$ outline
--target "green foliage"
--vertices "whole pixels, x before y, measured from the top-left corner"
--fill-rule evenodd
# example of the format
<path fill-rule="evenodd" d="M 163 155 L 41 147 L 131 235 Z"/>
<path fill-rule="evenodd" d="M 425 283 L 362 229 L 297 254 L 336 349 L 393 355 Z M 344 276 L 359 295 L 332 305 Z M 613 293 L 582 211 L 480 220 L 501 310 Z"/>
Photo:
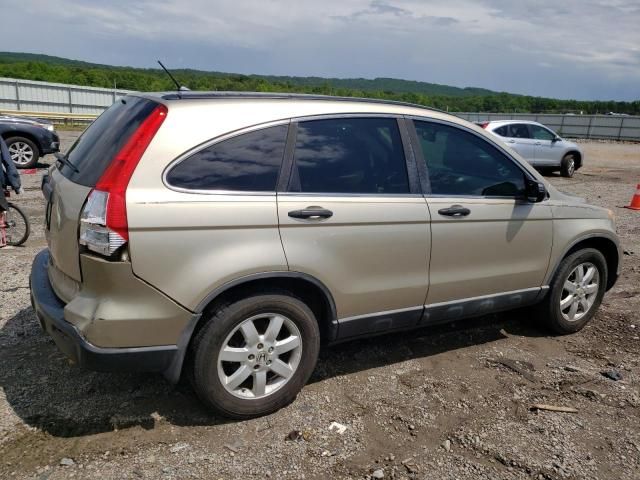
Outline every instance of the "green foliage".
<path fill-rule="evenodd" d="M 612 112 L 640 115 L 640 100 L 631 102 L 562 100 L 511 94 L 476 88 L 460 88 L 429 83 L 388 78 L 364 79 L 339 79 L 333 78 L 244 75 L 184 69 L 171 72 L 180 82 L 193 90 L 222 91 L 289 92 L 375 98 L 407 102 L 429 106 L 448 111 L 468 112 L 537 113 L 564 113 L 568 112 L 601 113 Z M 97 87 L 126 89 L 140 91 L 157 91 L 174 90 L 174 85 L 162 70 L 102 65 L 37 54 L 0 52 L 0 76 L 7 77 Z"/>

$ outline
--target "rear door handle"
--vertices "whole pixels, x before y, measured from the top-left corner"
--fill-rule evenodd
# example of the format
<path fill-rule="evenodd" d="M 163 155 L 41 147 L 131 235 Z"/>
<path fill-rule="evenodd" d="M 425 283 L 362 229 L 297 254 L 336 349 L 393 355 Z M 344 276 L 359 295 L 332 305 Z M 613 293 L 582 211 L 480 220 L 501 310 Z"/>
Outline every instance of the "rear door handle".
<path fill-rule="evenodd" d="M 295 210 L 288 212 L 288 216 L 293 218 L 304 219 L 329 218 L 333 216 L 333 212 L 329 210 L 319 207 L 312 206 L 304 209 L 299 210 Z"/>
<path fill-rule="evenodd" d="M 467 208 L 460 205 L 454 205 L 450 207 L 438 210 L 438 213 L 443 216 L 462 217 L 469 215 L 472 212 Z"/>

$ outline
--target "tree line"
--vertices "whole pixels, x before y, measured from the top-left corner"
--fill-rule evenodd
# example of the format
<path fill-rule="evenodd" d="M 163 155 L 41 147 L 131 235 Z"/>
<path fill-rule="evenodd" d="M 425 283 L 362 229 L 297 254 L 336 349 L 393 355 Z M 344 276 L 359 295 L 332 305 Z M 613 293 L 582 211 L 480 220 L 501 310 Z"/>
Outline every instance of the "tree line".
<path fill-rule="evenodd" d="M 448 111 L 465 112 L 540 113 L 579 113 L 590 114 L 611 112 L 640 115 L 640 100 L 631 102 L 563 100 L 506 93 L 480 89 L 465 89 L 421 82 L 414 82 L 392 79 L 325 79 L 317 77 L 282 77 L 220 73 L 185 69 L 172 71 L 179 82 L 193 90 L 216 91 L 246 91 L 303 93 L 374 98 L 414 103 Z M 174 85 L 164 72 L 158 69 L 107 66 L 69 60 L 31 54 L 29 59 L 22 58 L 27 54 L 0 54 L 0 76 L 23 79 L 87 86 L 145 91 L 163 91 L 176 89 Z"/>

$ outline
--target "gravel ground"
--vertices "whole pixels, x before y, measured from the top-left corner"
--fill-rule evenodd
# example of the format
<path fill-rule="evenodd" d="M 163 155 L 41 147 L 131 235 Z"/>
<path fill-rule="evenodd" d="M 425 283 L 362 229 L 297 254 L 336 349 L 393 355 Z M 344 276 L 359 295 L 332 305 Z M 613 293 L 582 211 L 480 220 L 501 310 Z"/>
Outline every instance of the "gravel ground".
<path fill-rule="evenodd" d="M 27 194 L 16 199 L 30 214 L 34 228 L 26 247 L 0 251 L 0 478 L 66 479 L 71 478 L 129 479 L 152 478 L 394 478 L 459 479 L 639 479 L 640 460 L 640 213 L 619 207 L 628 203 L 640 177 L 640 145 L 584 142 L 588 165 L 571 179 L 549 176 L 560 189 L 586 197 L 589 202 L 614 209 L 625 254 L 622 278 L 607 295 L 595 319 L 580 333 L 563 337 L 549 336 L 526 311 L 517 311 L 404 334 L 395 334 L 324 349 L 313 377 L 292 405 L 270 416 L 243 422 L 230 422 L 207 413 L 186 384 L 172 388 L 158 375 L 92 373 L 70 365 L 41 331 L 29 303 L 28 274 L 33 255 L 45 246 L 42 228 L 44 203 L 39 188 L 40 174 L 23 176 Z M 532 411 L 530 406 L 537 403 L 574 407 L 578 413 Z M 71 143 L 78 132 L 62 132 L 63 149 Z M 600 373 L 613 370 L 623 376 L 619 381 L 608 379 Z M 328 428 L 333 421 L 346 426 L 344 433 Z"/>

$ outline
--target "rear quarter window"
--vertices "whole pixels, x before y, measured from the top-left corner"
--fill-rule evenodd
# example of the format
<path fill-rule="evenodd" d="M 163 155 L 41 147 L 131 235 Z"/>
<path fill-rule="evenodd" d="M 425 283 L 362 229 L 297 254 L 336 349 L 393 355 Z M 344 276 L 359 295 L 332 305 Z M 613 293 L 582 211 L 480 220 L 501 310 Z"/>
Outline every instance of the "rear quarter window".
<path fill-rule="evenodd" d="M 500 127 L 493 130 L 493 132 L 500 136 L 505 137 L 509 136 L 508 135 L 507 128 L 506 124 L 505 126 Z"/>
<path fill-rule="evenodd" d="M 166 177 L 167 183 L 171 186 L 190 190 L 274 192 L 284 155 L 288 125 L 279 125 L 248 132 L 216 143 L 197 152 L 180 162 L 169 171 Z"/>

